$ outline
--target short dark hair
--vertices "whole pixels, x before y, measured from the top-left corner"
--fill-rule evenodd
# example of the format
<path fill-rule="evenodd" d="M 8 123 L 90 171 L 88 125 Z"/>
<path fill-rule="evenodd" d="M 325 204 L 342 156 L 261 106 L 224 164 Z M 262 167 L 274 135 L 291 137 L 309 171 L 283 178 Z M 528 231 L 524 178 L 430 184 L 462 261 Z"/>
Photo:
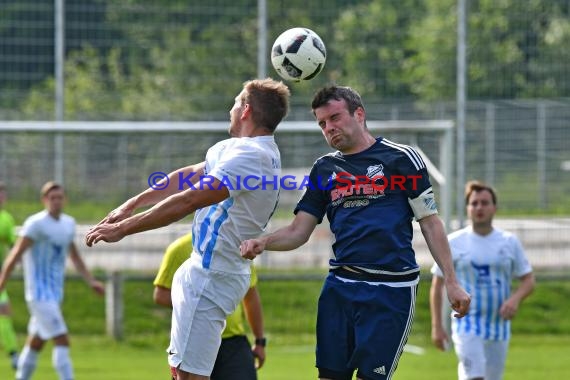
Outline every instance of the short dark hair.
<path fill-rule="evenodd" d="M 482 182 L 475 180 L 466 183 L 465 190 L 465 204 L 468 205 L 470 196 L 474 192 L 487 191 L 491 194 L 493 203 L 495 205 L 497 205 L 497 198 L 495 190 L 490 186 Z"/>
<path fill-rule="evenodd" d="M 241 98 L 242 104 L 250 104 L 252 109 L 252 120 L 258 126 L 263 127 L 274 133 L 278 125 L 288 113 L 289 105 L 290 90 L 283 82 L 274 80 L 270 78 L 265 79 L 258 79 L 246 81 L 243 86 L 245 91 Z"/>
<path fill-rule="evenodd" d="M 63 186 L 58 183 L 54 181 L 47 181 L 42 187 L 40 193 L 42 197 L 46 196 L 47 194 L 53 190 L 59 189 L 63 189 Z"/>
<path fill-rule="evenodd" d="M 333 85 L 331 86 L 325 87 L 320 90 L 314 95 L 311 106 L 314 115 L 315 109 L 324 106 L 332 100 L 345 100 L 350 115 L 353 115 L 356 109 L 360 107 L 364 110 L 364 106 L 360 94 L 355 90 L 350 87 Z"/>

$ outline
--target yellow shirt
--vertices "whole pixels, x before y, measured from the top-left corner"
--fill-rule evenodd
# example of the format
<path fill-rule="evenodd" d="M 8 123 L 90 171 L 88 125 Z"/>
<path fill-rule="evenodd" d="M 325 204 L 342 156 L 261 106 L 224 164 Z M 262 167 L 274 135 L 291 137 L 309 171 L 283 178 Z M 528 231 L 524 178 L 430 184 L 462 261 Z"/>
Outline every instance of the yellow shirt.
<path fill-rule="evenodd" d="M 179 238 L 169 245 L 165 253 L 156 277 L 153 283 L 154 286 L 159 286 L 170 289 L 171 288 L 174 274 L 180 265 L 189 258 L 192 251 L 192 238 L 190 233 Z M 233 314 L 227 317 L 225 330 L 222 333 L 222 338 L 227 338 L 239 335 L 246 335 L 245 331 L 242 305 L 240 302 Z M 252 265 L 250 288 L 256 286 L 257 282 L 257 275 Z"/>

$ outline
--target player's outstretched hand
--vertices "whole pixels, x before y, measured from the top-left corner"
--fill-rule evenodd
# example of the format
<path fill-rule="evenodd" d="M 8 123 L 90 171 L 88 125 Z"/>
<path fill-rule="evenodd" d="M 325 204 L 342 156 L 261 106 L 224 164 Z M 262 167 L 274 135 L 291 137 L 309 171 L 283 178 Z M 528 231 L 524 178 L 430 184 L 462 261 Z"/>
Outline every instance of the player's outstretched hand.
<path fill-rule="evenodd" d="M 86 235 L 85 242 L 86 240 L 86 245 L 90 247 L 100 241 L 111 242 L 116 242 L 122 239 L 124 235 L 120 227 L 116 224 L 103 223 L 103 224 L 100 223 L 90 229 Z"/>
<path fill-rule="evenodd" d="M 511 296 L 511 297 L 504 302 L 501 306 L 499 310 L 499 313 L 502 318 L 506 320 L 512 320 L 515 316 L 518 310 L 519 302 L 518 300 Z"/>
<path fill-rule="evenodd" d="M 436 328 L 432 328 L 431 336 L 433 344 L 435 345 L 435 347 L 442 351 L 447 351 L 447 350 L 449 346 L 449 338 L 446 333 L 443 327 L 444 326 L 439 326 Z"/>
<path fill-rule="evenodd" d="M 446 289 L 448 298 L 452 308 L 456 312 L 453 316 L 457 318 L 462 318 L 468 313 L 471 299 L 470 295 L 456 282 L 451 283 L 446 283 Z"/>
<path fill-rule="evenodd" d="M 104 295 L 105 293 L 105 285 L 101 282 L 97 280 L 94 280 L 90 283 L 90 287 L 99 295 Z"/>
<path fill-rule="evenodd" d="M 242 242 L 240 246 L 240 250 L 242 257 L 252 260 L 258 255 L 262 253 L 265 248 L 265 243 L 260 239 L 249 239 L 251 240 L 246 240 Z"/>
<path fill-rule="evenodd" d="M 106 217 L 99 222 L 98 225 L 103 224 L 112 223 L 116 223 L 128 218 L 133 215 L 133 209 L 124 204 L 119 207 L 108 213 Z"/>

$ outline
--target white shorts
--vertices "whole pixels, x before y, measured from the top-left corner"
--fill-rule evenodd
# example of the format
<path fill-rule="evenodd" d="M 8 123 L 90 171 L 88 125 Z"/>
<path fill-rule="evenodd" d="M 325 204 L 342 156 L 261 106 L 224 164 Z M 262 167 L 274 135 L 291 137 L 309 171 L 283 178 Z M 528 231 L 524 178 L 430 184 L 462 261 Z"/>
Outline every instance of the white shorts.
<path fill-rule="evenodd" d="M 234 274 L 204 269 L 189 259 L 180 266 L 174 276 L 171 292 L 173 307 L 170 345 L 167 350 L 169 365 L 190 373 L 205 376 L 210 376 L 214 366 L 221 340 L 221 334 L 225 326 L 225 320 L 235 309 L 247 292 L 250 282 L 250 274 Z"/>
<path fill-rule="evenodd" d="M 45 302 L 31 301 L 27 303 L 31 317 L 28 326 L 28 333 L 30 336 L 35 335 L 39 337 L 43 340 L 48 340 L 58 336 L 64 335 L 68 333 L 68 330 L 61 311 L 60 304 L 57 302 Z"/>
<path fill-rule="evenodd" d="M 501 380 L 503 377 L 509 341 L 498 341 L 486 340 L 479 336 L 463 334 L 452 334 L 455 351 L 459 359 L 458 370 L 458 376 L 459 380 L 465 380 L 475 378 L 483 378 L 486 380 Z"/>

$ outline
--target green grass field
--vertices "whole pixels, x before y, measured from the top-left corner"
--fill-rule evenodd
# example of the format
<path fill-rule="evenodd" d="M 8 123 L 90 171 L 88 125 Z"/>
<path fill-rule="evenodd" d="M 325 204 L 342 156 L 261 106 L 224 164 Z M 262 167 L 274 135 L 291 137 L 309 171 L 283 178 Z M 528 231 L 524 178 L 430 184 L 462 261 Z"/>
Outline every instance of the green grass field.
<path fill-rule="evenodd" d="M 116 342 L 105 336 L 104 300 L 91 294 L 82 282 L 70 279 L 67 283 L 64 311 L 72 336 L 72 354 L 77 380 L 169 379 L 164 349 L 167 345 L 170 320 L 168 311 L 152 304 L 150 281 L 128 281 L 125 286 L 125 336 L 123 341 Z M 505 380 L 565 379 L 570 373 L 570 323 L 564 313 L 569 307 L 570 281 L 541 281 L 534 295 L 524 304 L 514 323 L 514 334 L 508 358 Z M 267 334 L 269 338 L 266 366 L 259 372 L 259 380 L 316 379 L 317 374 L 314 365 L 314 323 L 316 298 L 320 289 L 320 281 L 310 280 L 288 281 L 263 280 L 259 283 L 263 300 Z M 432 348 L 429 339 L 429 312 L 427 308 L 428 283 L 424 281 L 420 287 L 415 325 L 409 343 L 426 349 L 423 355 L 405 352 L 394 378 L 398 380 L 427 379 L 455 379 L 456 359 L 452 352 L 441 353 Z M 14 279 L 9 285 L 15 315 L 14 320 L 22 343 L 28 315 L 22 300 L 22 282 Z M 56 380 L 57 376 L 51 366 L 51 343 L 41 355 L 35 380 Z M 0 360 L 0 379 L 9 379 L 11 372 L 7 360 Z"/>
<path fill-rule="evenodd" d="M 77 380 L 118 380 L 131 379 L 146 380 L 169 379 L 165 352 L 160 344 L 143 346 L 127 342 L 117 343 L 101 336 L 75 335 L 72 340 L 72 354 Z M 566 379 L 570 373 L 570 363 L 568 359 L 570 340 L 568 335 L 559 336 L 519 334 L 513 338 L 508 359 L 505 380 Z M 302 345 L 288 346 L 268 346 L 266 365 L 259 372 L 259 380 L 316 379 L 317 374 L 314 365 L 313 345 Z M 438 380 L 455 379 L 456 360 L 454 354 L 450 352 L 442 353 L 431 348 L 424 340 L 412 339 L 412 341 L 426 349 L 424 356 L 404 352 L 394 379 L 401 380 L 433 379 Z M 42 355 L 34 378 L 40 380 L 58 380 L 55 372 L 51 366 L 50 344 Z M 3 374 L 10 374 L 11 370 L 6 359 L 0 362 L 0 375 L 2 379 L 9 379 Z"/>

